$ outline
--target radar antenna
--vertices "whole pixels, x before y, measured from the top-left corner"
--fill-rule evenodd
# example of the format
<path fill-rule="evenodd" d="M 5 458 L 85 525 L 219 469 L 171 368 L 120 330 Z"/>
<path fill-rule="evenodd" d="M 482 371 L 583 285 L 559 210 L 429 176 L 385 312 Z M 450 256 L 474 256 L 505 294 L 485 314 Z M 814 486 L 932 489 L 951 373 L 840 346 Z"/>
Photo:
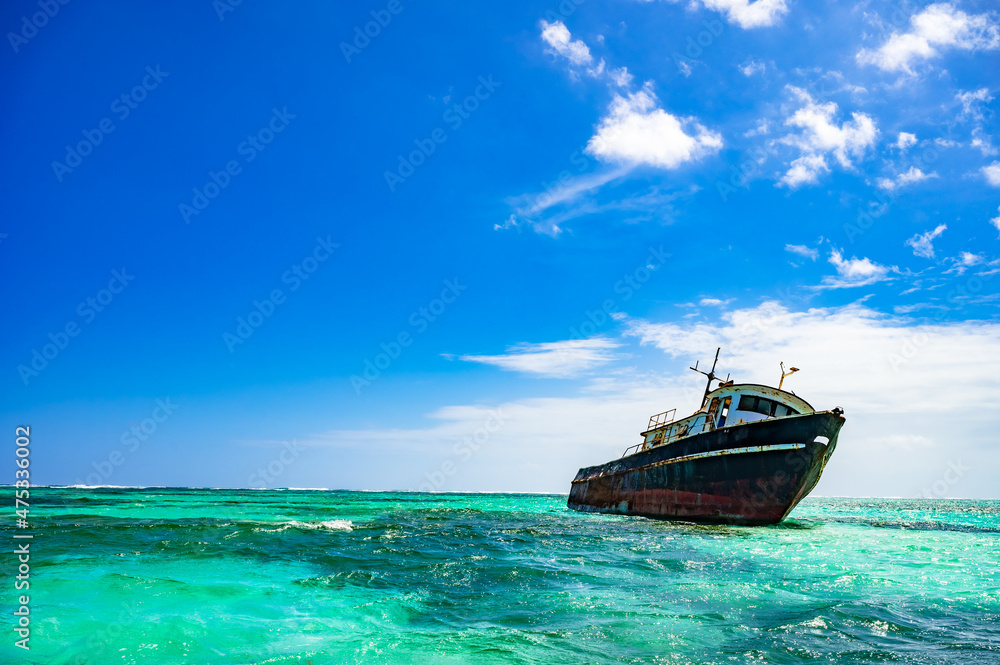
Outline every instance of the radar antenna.
<path fill-rule="evenodd" d="M 785 371 L 783 362 L 780 363 L 782 373 L 778 388 L 780 390 L 782 387 L 783 382 L 786 377 L 791 375 L 800 370 L 796 367 L 790 367 L 788 371 Z"/>
<path fill-rule="evenodd" d="M 714 372 L 718 359 L 719 353 L 722 347 L 718 347 L 715 356 L 712 369 L 707 373 L 702 370 L 698 369 L 698 360 L 694 367 L 688 368 L 704 375 L 708 378 L 708 380 L 703 398 L 702 407 L 704 407 L 708 395 L 711 391 L 711 382 L 718 379 L 721 383 L 722 380 L 717 377 Z M 729 376 L 727 372 L 726 383 L 729 379 Z"/>

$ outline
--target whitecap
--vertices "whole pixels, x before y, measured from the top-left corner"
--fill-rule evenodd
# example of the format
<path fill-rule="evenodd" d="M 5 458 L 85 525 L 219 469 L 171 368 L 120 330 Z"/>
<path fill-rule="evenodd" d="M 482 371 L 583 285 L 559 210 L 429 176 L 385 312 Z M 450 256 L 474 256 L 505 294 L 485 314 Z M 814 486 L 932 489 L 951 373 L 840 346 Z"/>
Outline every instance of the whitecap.
<path fill-rule="evenodd" d="M 270 524 L 277 528 L 255 528 L 254 531 L 263 532 L 280 532 L 292 528 L 315 530 L 329 530 L 352 531 L 354 526 L 351 520 L 337 519 L 315 522 L 305 522 L 296 520 L 292 520 L 287 522 L 276 522 Z"/>

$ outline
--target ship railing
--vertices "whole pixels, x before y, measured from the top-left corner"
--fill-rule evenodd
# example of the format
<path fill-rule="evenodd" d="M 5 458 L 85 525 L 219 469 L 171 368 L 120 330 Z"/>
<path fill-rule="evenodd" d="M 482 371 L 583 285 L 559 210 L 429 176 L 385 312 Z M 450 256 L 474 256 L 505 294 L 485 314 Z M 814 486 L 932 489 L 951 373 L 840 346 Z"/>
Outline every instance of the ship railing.
<path fill-rule="evenodd" d="M 668 424 L 673 421 L 676 413 L 676 408 L 657 414 L 650 417 L 648 429 L 649 430 Z"/>
<path fill-rule="evenodd" d="M 701 424 L 688 426 L 687 428 L 676 428 L 664 437 L 664 432 L 659 432 L 655 438 L 649 441 L 643 441 L 626 449 L 622 456 L 623 458 L 632 452 L 667 444 L 694 434 L 698 434 L 711 431 L 716 429 L 714 417 L 709 414 L 705 418 Z M 676 409 L 651 417 L 650 424 L 650 429 L 660 426 L 653 423 L 654 419 L 676 411 Z M 672 422 L 672 419 L 659 423 L 664 425 Z"/>
<path fill-rule="evenodd" d="M 676 428 L 664 437 L 655 439 L 650 445 L 657 445 L 668 444 L 680 439 L 694 434 L 698 434 L 711 431 L 715 429 L 714 419 L 710 417 L 706 417 L 704 421 L 698 425 L 692 425 L 686 428 Z"/>
<path fill-rule="evenodd" d="M 622 458 L 629 455 L 631 451 L 635 450 L 636 452 L 640 449 L 645 445 L 645 441 L 644 441 L 629 447 L 626 449 L 622 456 Z"/>

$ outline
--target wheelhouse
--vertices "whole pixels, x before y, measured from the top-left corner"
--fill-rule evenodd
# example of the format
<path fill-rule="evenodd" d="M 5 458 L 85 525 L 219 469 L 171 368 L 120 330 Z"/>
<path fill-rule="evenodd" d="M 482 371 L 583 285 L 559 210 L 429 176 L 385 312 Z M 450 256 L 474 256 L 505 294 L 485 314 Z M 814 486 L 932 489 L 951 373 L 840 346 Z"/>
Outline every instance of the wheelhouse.
<path fill-rule="evenodd" d="M 651 417 L 647 429 L 641 433 L 644 441 L 629 449 L 645 450 L 651 447 L 670 443 L 686 437 L 720 428 L 769 419 L 792 417 L 802 414 L 815 413 L 813 407 L 792 393 L 771 387 L 757 384 L 734 384 L 728 381 L 706 395 L 700 409 L 690 416 L 679 420 L 674 420 L 675 409 Z"/>

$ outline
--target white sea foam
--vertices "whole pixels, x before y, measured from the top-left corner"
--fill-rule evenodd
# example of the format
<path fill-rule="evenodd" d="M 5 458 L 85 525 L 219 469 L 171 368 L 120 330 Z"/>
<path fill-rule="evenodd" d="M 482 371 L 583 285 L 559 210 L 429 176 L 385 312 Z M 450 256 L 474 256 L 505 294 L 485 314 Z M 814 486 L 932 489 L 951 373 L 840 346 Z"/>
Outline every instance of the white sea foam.
<path fill-rule="evenodd" d="M 292 528 L 315 530 L 329 530 L 352 531 L 354 525 L 350 520 L 338 519 L 315 522 L 305 522 L 296 520 L 292 520 L 287 522 L 276 522 L 272 523 L 275 528 L 269 528 L 259 527 L 254 531 L 275 532 L 280 532 Z"/>

